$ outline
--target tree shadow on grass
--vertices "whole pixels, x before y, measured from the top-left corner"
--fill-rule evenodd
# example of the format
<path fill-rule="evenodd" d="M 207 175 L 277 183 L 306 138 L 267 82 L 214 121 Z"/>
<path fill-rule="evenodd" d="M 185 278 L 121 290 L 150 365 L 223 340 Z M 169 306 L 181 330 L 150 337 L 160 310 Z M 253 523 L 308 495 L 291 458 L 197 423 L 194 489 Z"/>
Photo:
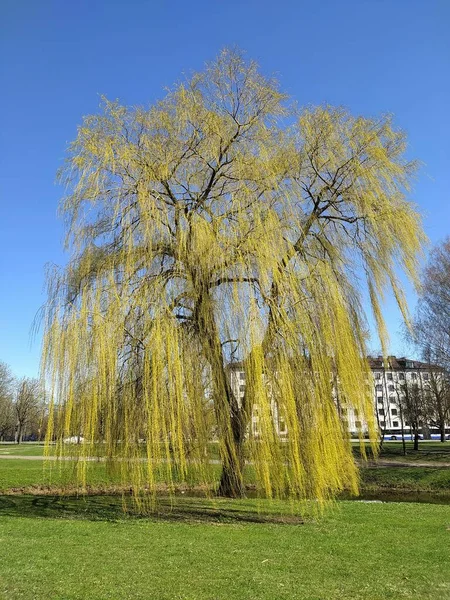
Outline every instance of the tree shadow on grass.
<path fill-rule="evenodd" d="M 39 518 L 55 518 L 72 520 L 107 521 L 121 521 L 133 519 L 145 519 L 155 521 L 166 521 L 192 523 L 228 524 L 237 523 L 284 524 L 302 524 L 305 520 L 297 515 L 275 512 L 259 511 L 256 502 L 218 500 L 182 497 L 183 498 L 158 497 L 154 506 L 140 513 L 130 497 L 118 495 L 72 496 L 38 495 L 0 495 L 0 516 Z"/>

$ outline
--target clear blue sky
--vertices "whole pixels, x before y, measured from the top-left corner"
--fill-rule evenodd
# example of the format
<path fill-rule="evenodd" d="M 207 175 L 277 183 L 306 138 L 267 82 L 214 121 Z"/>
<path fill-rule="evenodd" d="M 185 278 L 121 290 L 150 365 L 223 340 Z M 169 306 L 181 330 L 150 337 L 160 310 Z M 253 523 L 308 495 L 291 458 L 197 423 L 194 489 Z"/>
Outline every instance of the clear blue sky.
<path fill-rule="evenodd" d="M 386 111 L 394 113 L 396 123 L 407 131 L 410 140 L 409 155 L 421 159 L 424 164 L 412 196 L 424 215 L 426 233 L 434 243 L 450 233 L 450 110 L 450 2 L 446 0 L 323 0 L 314 2 L 299 0 L 227 0 L 125 1 L 109 0 L 69 1 L 2 0 L 0 11 L 1 148 L 0 293 L 0 359 L 10 364 L 17 376 L 38 374 L 40 339 L 30 342 L 30 328 L 36 312 L 44 300 L 44 264 L 65 262 L 62 246 L 63 228 L 55 213 L 62 190 L 54 185 L 55 173 L 64 156 L 67 143 L 74 138 L 81 116 L 98 111 L 100 93 L 128 104 L 150 104 L 187 71 L 198 70 L 224 46 L 238 45 L 259 62 L 264 73 L 276 73 L 283 88 L 302 104 L 328 103 L 347 106 L 352 112 L 374 116 Z M 400 316 L 389 299 L 385 309 L 392 338 L 391 353 L 403 354 L 405 347 L 399 336 Z M 416 298 L 409 292 L 412 308 Z"/>

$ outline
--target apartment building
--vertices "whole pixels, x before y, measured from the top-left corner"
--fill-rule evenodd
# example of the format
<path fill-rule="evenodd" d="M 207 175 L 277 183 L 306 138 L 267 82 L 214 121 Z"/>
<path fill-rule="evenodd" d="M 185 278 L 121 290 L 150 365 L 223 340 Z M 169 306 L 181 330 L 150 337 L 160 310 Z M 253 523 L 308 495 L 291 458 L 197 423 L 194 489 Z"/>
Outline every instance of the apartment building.
<path fill-rule="evenodd" d="M 404 357 L 398 358 L 390 355 L 385 362 L 382 357 L 377 357 L 369 357 L 369 362 L 373 376 L 374 392 L 374 405 L 380 429 L 395 434 L 396 432 L 401 433 L 402 428 L 407 431 L 410 425 L 406 416 L 402 419 L 400 404 L 404 400 L 405 386 L 416 386 L 420 394 L 424 396 L 431 393 L 431 379 L 442 377 L 442 370 L 438 367 L 419 361 Z M 425 435 L 429 427 L 429 423 L 422 423 Z"/>
<path fill-rule="evenodd" d="M 410 425 L 407 419 L 403 418 L 403 425 L 400 403 L 404 397 L 404 384 L 417 384 L 422 394 L 430 390 L 430 380 L 432 376 L 442 376 L 441 370 L 426 363 L 404 357 L 389 356 L 385 359 L 381 356 L 373 357 L 368 356 L 368 361 L 373 376 L 368 385 L 373 385 L 374 410 L 380 430 L 388 433 L 394 437 L 396 433 L 401 434 L 402 426 L 404 431 L 408 431 Z M 235 363 L 230 366 L 230 378 L 233 391 L 238 400 L 244 396 L 245 390 L 245 374 L 242 363 Z M 353 408 L 343 406 L 342 411 L 342 417 L 348 429 L 352 434 L 365 429 L 365 423 Z M 286 436 L 288 432 L 283 419 L 279 414 L 278 408 L 274 402 L 272 409 L 276 430 L 281 437 Z M 251 430 L 253 435 L 258 435 L 258 406 L 254 404 L 251 419 Z M 426 422 L 422 427 L 427 428 Z"/>

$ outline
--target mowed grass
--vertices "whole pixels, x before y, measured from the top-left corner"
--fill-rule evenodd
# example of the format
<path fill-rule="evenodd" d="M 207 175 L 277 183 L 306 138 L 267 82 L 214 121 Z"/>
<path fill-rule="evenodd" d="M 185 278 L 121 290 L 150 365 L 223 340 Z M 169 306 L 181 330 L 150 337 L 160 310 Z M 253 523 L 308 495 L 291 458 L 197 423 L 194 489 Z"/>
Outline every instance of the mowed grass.
<path fill-rule="evenodd" d="M 73 486 L 77 480 L 77 469 L 75 461 L 67 461 L 51 463 L 43 460 L 9 459 L 0 461 L 0 491 L 19 490 L 30 488 L 36 488 L 37 492 L 40 488 L 63 488 L 67 486 Z M 111 469 L 103 462 L 87 463 L 87 476 L 88 484 L 99 488 L 119 484 L 121 480 L 120 474 L 117 469 Z"/>
<path fill-rule="evenodd" d="M 387 490 L 385 489 L 400 491 L 418 491 L 448 493 L 450 502 L 450 468 L 410 467 L 388 467 L 386 468 L 364 468 L 360 469 L 361 477 L 361 486 L 363 490 L 370 491 Z"/>
<path fill-rule="evenodd" d="M 402 443 L 398 441 L 394 442 L 388 441 L 383 444 L 379 456 L 379 460 L 395 460 L 401 462 L 446 462 L 450 463 L 450 440 L 443 443 L 432 441 L 420 442 L 418 451 L 413 450 L 413 442 L 406 442 L 406 457 L 403 453 Z M 19 445 L 10 443 L 0 443 L 0 457 L 3 455 L 26 456 L 44 456 L 44 443 L 24 443 Z M 209 446 L 209 454 L 211 459 L 219 459 L 218 444 L 211 443 Z M 358 443 L 352 441 L 352 447 L 355 458 L 361 458 L 360 448 Z M 366 447 L 368 457 L 372 458 L 370 445 L 367 442 Z M 67 445 L 66 451 L 69 455 L 71 446 Z M 142 450 L 142 456 L 146 455 L 144 444 Z"/>
<path fill-rule="evenodd" d="M 5 443 L 0 443 L 0 458 L 2 455 L 25 456 L 44 456 L 44 443 L 25 443 L 21 444 Z"/>
<path fill-rule="evenodd" d="M 77 477 L 77 467 L 75 461 L 65 461 L 61 462 L 23 459 L 0 459 L 0 492 L 17 491 L 29 491 L 37 493 L 44 490 L 63 490 L 76 487 Z M 447 498 L 450 502 L 450 469 L 446 467 L 368 467 L 360 469 L 361 485 L 361 492 L 384 492 L 388 491 L 403 492 L 427 492 L 439 494 L 440 498 Z M 93 461 L 87 463 L 87 486 L 93 491 L 100 491 L 123 485 L 120 472 L 120 464 L 111 467 L 104 462 L 98 462 Z M 210 465 L 212 477 L 218 479 L 220 472 L 220 465 Z M 247 483 L 254 483 L 254 475 L 252 467 L 247 466 Z M 191 480 L 187 482 L 188 486 L 195 486 L 196 480 L 193 474 Z M 165 476 L 161 475 L 159 480 L 163 481 Z"/>
<path fill-rule="evenodd" d="M 406 455 L 403 454 L 403 446 L 401 441 L 393 442 L 384 442 L 378 457 L 379 460 L 384 460 L 404 462 L 441 462 L 450 463 L 450 440 L 443 443 L 432 441 L 419 442 L 419 450 L 415 451 L 413 447 L 413 442 L 406 442 Z M 356 458 L 361 458 L 360 448 L 358 443 L 353 442 L 352 445 L 353 452 Z M 369 444 L 365 444 L 368 458 L 372 458 L 372 452 Z"/>
<path fill-rule="evenodd" d="M 224 499 L 208 500 L 181 495 L 173 499 L 159 497 L 156 511 L 150 518 L 136 515 L 128 497 L 105 495 L 73 496 L 76 462 L 47 463 L 23 458 L 0 460 L 0 571 L 0 599 L 66 600 L 139 599 L 209 600 L 286 599 L 319 600 L 450 599 L 450 578 L 446 566 L 450 559 L 450 506 L 431 504 L 339 502 L 327 511 L 322 519 L 315 519 L 307 506 L 302 518 L 292 514 L 287 503 L 258 500 L 229 501 Z M 428 491 L 446 498 L 450 498 L 450 469 L 429 467 L 362 468 L 362 490 Z M 103 462 L 89 462 L 87 477 L 91 492 L 110 490 L 120 486 L 120 473 Z M 123 501 L 129 502 L 127 512 L 123 511 Z M 219 465 L 210 465 L 219 474 Z"/>
<path fill-rule="evenodd" d="M 260 516 L 274 510 L 272 504 L 257 505 L 255 501 L 218 501 L 213 505 L 209 502 L 183 498 L 172 513 L 168 507 L 152 518 L 136 518 L 122 514 L 116 500 L 108 498 L 71 499 L 72 507 L 50 506 L 62 500 L 8 496 L 0 498 L 0 598 L 11 600 L 115 600 L 119 599 L 196 600 L 281 600 L 285 599 L 318 600 L 379 600 L 383 599 L 440 600 L 450 597 L 450 579 L 447 568 L 450 552 L 450 507 L 441 505 L 340 502 L 320 520 L 308 518 L 303 522 L 264 522 Z"/>

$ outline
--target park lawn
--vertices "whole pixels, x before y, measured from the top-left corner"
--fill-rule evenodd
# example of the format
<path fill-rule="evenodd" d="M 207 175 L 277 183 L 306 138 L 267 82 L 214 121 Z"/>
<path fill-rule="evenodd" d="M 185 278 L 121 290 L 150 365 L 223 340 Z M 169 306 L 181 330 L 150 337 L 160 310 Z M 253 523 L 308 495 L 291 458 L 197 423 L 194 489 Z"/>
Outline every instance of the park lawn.
<path fill-rule="evenodd" d="M 29 456 L 44 456 L 44 443 L 25 443 L 21 444 L 5 443 L 0 443 L 0 455 Z"/>
<path fill-rule="evenodd" d="M 0 459 L 0 491 L 17 490 L 25 488 L 58 488 L 73 484 L 76 480 L 76 461 L 65 461 L 57 463 L 50 463 L 43 460 L 11 459 Z M 92 462 L 87 465 L 89 485 L 102 486 L 118 484 L 120 480 L 120 473 L 109 470 L 105 463 Z"/>
<path fill-rule="evenodd" d="M 364 467 L 360 469 L 361 483 L 361 492 L 385 492 L 386 490 L 404 492 L 432 492 L 450 500 L 450 469 L 433 467 L 395 467 Z M 0 459 L 0 491 L 6 492 L 10 490 L 29 491 L 37 493 L 43 490 L 63 488 L 74 485 L 76 481 L 76 463 L 72 461 L 64 461 L 59 463 L 25 459 Z M 109 489 L 113 486 L 120 486 L 122 482 L 118 468 L 112 470 L 105 462 L 87 462 L 87 484 L 93 491 Z M 248 465 L 247 482 L 254 483 L 253 469 Z M 215 474 L 219 477 L 220 465 L 209 465 Z M 194 476 L 190 483 L 195 486 Z M 161 483 L 165 477 L 161 475 Z"/>
<path fill-rule="evenodd" d="M 52 490 L 63 493 L 74 490 L 77 486 L 77 463 L 73 460 L 55 461 L 20 459 L 0 459 L 0 492 L 27 492 L 38 493 Z M 100 491 L 130 485 L 129 482 L 123 483 L 120 471 L 120 461 L 112 465 L 102 461 L 87 461 L 86 466 L 86 484 L 91 492 L 95 490 Z M 208 466 L 213 472 L 214 476 L 218 481 L 220 473 L 220 465 L 212 464 Z M 180 482 L 184 486 L 195 486 L 197 481 L 193 472 L 189 480 Z M 157 470 L 154 476 L 162 483 L 166 481 L 163 465 L 159 474 Z M 248 480 L 250 484 L 254 479 L 253 471 L 250 467 Z"/>
<path fill-rule="evenodd" d="M 402 442 L 393 442 L 389 441 L 384 443 L 378 456 L 379 460 L 384 460 L 404 462 L 439 462 L 450 463 L 450 440 L 443 443 L 431 441 L 420 442 L 418 451 L 413 450 L 413 442 L 406 442 L 406 457 L 403 453 L 403 449 Z M 361 458 L 360 448 L 358 442 L 352 442 L 353 453 L 356 458 Z M 368 458 L 372 458 L 371 446 L 367 443 L 365 444 Z"/>
<path fill-rule="evenodd" d="M 360 469 L 361 477 L 361 486 L 363 490 L 378 490 L 389 489 L 393 490 L 443 492 L 448 493 L 450 499 L 450 468 L 422 467 L 388 467 L 386 468 L 364 468 Z"/>
<path fill-rule="evenodd" d="M 413 446 L 413 442 L 406 442 L 407 455 L 403 456 L 402 442 L 389 442 L 384 443 L 379 456 L 379 460 L 384 460 L 404 462 L 443 462 L 450 463 L 450 440 L 444 443 L 436 442 L 421 442 L 418 451 L 414 451 Z M 38 443 L 24 443 L 19 445 L 10 443 L 0 443 L 0 455 L 29 456 L 44 456 L 44 442 Z M 219 451 L 218 444 L 210 443 L 209 445 L 208 452 L 211 459 L 219 459 Z M 361 453 L 359 443 L 352 442 L 352 447 L 355 458 L 361 458 Z M 372 457 L 370 445 L 366 442 L 366 447 L 368 458 Z M 144 444 L 142 447 L 142 456 L 146 457 L 146 450 Z M 66 445 L 66 453 L 70 454 L 71 445 Z M 50 454 L 54 454 L 56 450 L 54 446 L 50 448 Z"/>
<path fill-rule="evenodd" d="M 184 498 L 173 513 L 167 510 L 157 517 L 140 519 L 122 515 L 118 510 L 102 512 L 98 506 L 111 504 L 111 498 L 78 500 L 79 506 L 68 513 L 60 509 L 45 508 L 46 499 L 4 496 L 0 500 L 0 599 L 5 600 L 140 600 L 288 600 L 386 600 L 390 599 L 439 600 L 450 597 L 450 578 L 446 567 L 450 554 L 450 507 L 441 505 L 380 503 L 340 502 L 320 520 L 306 519 L 304 523 L 252 522 L 252 515 L 257 521 L 264 511 L 257 512 L 255 501 L 217 501 L 214 509 L 206 501 Z"/>

